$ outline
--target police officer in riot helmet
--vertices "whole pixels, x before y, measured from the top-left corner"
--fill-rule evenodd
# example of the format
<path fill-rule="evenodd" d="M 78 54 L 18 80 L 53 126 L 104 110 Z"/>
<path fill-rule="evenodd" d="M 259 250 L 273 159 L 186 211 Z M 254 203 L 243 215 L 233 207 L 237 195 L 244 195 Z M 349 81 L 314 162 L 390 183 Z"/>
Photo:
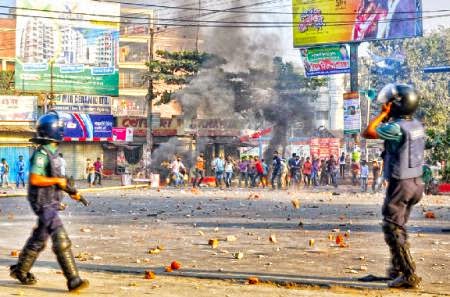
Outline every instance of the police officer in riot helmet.
<path fill-rule="evenodd" d="M 384 203 L 382 208 L 383 222 L 383 230 L 386 242 L 389 247 L 391 255 L 391 266 L 388 270 L 389 287 L 398 288 L 416 288 L 420 286 L 421 278 L 417 276 L 415 264 L 410 253 L 405 226 L 408 220 L 413 206 L 419 202 L 423 195 L 422 168 L 424 154 L 425 138 L 424 129 L 421 123 L 413 117 L 419 103 L 419 97 L 414 88 L 408 85 L 396 84 L 388 84 L 380 91 L 377 101 L 383 104 L 381 113 L 371 121 L 363 134 L 364 138 L 375 139 L 383 139 L 385 148 L 384 155 L 384 175 L 389 182 Z"/>
<path fill-rule="evenodd" d="M 19 255 L 18 263 L 10 267 L 10 276 L 19 280 L 22 284 L 31 285 L 36 283 L 36 278 L 30 271 L 40 252 L 44 250 L 47 240 L 51 236 L 53 250 L 64 274 L 67 279 L 67 284 L 69 291 L 76 291 L 88 287 L 89 282 L 80 278 L 71 248 L 71 242 L 58 214 L 60 208 L 63 191 L 69 194 L 71 198 L 87 205 L 86 201 L 61 173 L 61 166 L 58 147 L 60 142 L 63 138 L 64 124 L 59 114 L 52 111 L 40 117 L 37 123 L 37 132 L 35 137 L 30 140 L 38 145 L 31 159 L 28 196 L 28 200 L 34 213 L 38 216 L 37 226 L 32 233 Z"/>

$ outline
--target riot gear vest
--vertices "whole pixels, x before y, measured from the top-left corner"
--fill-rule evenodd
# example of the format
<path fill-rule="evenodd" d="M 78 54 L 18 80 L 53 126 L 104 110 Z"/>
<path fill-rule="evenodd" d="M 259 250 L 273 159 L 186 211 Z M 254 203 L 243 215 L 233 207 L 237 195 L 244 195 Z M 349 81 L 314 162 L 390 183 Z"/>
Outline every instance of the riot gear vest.
<path fill-rule="evenodd" d="M 422 168 L 424 156 L 425 136 L 423 125 L 417 119 L 409 120 L 402 119 L 395 122 L 400 126 L 402 133 L 402 141 L 395 151 L 389 148 L 385 145 L 386 150 L 385 163 L 385 172 L 386 178 L 405 179 L 414 178 L 422 176 Z"/>
<path fill-rule="evenodd" d="M 55 185 L 47 187 L 39 187 L 31 185 L 30 184 L 28 192 L 28 199 L 33 209 L 37 214 L 41 208 L 47 206 L 58 205 L 62 198 L 62 191 Z M 34 159 L 35 155 L 38 151 L 43 154 L 47 156 L 49 161 L 46 170 L 46 177 L 63 177 L 61 173 L 61 166 L 62 164 L 58 149 L 55 153 L 50 152 L 47 148 L 43 146 L 39 146 L 34 153 L 31 159 L 32 161 Z"/>

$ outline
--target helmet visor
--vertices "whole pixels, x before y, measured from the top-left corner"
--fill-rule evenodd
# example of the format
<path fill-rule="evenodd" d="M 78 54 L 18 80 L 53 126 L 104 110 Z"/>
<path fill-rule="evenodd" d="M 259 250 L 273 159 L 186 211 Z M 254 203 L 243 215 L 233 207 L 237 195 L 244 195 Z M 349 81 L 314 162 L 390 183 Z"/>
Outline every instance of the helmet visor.
<path fill-rule="evenodd" d="M 377 98 L 377 102 L 383 104 L 387 103 L 397 96 L 398 94 L 398 92 L 395 84 L 388 84 L 379 91 Z"/>

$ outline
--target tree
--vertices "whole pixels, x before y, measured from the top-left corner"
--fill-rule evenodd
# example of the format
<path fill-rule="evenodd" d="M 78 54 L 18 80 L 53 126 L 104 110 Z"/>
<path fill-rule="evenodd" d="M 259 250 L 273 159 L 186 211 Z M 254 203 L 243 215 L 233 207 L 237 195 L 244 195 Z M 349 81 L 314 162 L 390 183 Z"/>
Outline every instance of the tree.
<path fill-rule="evenodd" d="M 14 92 L 14 71 L 0 71 L 0 94 L 13 94 Z"/>
<path fill-rule="evenodd" d="M 370 86 L 378 90 L 382 88 L 386 83 L 397 82 L 407 83 L 413 85 L 418 91 L 421 96 L 421 102 L 417 114 L 422 120 L 425 126 L 428 138 L 427 142 L 430 149 L 427 153 L 429 159 L 435 161 L 440 161 L 444 160 L 450 163 L 449 142 L 449 124 L 450 106 L 448 96 L 448 73 L 427 74 L 423 73 L 423 68 L 429 66 L 437 66 L 448 65 L 450 54 L 450 29 L 441 27 L 437 31 L 420 38 L 380 41 L 372 43 L 369 50 L 376 55 L 384 57 L 391 57 L 395 56 L 404 57 L 404 62 L 393 65 L 392 70 L 387 72 L 372 64 L 370 67 L 372 70 L 370 74 Z M 391 61 L 401 61 L 401 59 L 392 59 Z"/>

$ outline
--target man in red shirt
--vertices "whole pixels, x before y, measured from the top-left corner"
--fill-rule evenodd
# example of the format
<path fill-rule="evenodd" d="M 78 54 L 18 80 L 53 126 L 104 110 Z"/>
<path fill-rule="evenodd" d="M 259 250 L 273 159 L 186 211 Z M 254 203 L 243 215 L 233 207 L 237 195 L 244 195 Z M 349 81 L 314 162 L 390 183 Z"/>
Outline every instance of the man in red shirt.
<path fill-rule="evenodd" d="M 101 184 L 102 175 L 103 165 L 101 161 L 101 158 L 97 158 L 97 160 L 94 164 L 95 172 L 95 174 L 94 185 L 98 179 L 98 185 L 102 185 Z"/>
<path fill-rule="evenodd" d="M 259 179 L 259 183 L 263 181 L 264 171 L 264 169 L 261 161 L 256 155 L 254 158 L 256 170 L 258 181 Z"/>
<path fill-rule="evenodd" d="M 309 187 L 311 183 L 312 163 L 310 161 L 310 157 L 307 157 L 306 160 L 303 165 L 303 171 L 304 182 L 306 187 Z"/>

